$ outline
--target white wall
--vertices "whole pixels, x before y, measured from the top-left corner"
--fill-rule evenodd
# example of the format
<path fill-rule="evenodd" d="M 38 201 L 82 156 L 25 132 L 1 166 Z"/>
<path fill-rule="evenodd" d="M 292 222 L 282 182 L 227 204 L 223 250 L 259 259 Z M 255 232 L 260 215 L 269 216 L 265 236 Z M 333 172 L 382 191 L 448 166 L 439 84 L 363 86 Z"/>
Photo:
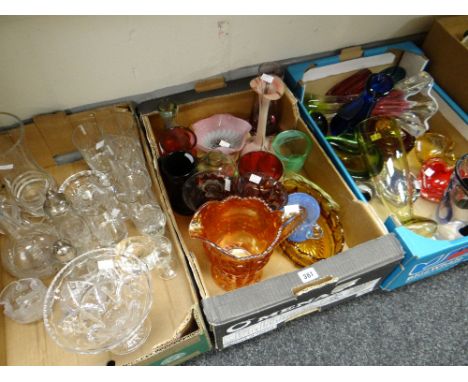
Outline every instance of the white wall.
<path fill-rule="evenodd" d="M 83 16 L 2 16 L 0 20 L 0 109 L 28 118 L 36 114 L 140 94 L 209 77 L 226 71 L 267 61 L 291 58 L 373 41 L 403 36 L 428 30 L 433 18 L 425 16 L 197 16 Z"/>

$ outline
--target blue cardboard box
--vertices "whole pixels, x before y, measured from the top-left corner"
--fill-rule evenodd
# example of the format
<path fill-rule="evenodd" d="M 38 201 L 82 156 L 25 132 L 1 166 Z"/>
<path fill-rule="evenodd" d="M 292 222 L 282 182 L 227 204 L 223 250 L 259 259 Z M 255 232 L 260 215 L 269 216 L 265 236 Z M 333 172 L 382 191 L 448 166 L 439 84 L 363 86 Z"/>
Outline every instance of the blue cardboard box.
<path fill-rule="evenodd" d="M 377 67 L 385 64 L 385 54 L 393 52 L 401 58 L 402 53 L 409 59 L 405 61 L 407 72 L 422 70 L 427 62 L 420 48 L 418 48 L 412 41 L 364 50 L 354 57 L 353 66 L 342 62 L 343 57 L 338 55 L 292 65 L 287 68 L 286 77 L 286 82 L 299 101 L 299 107 L 303 118 L 352 190 L 360 200 L 365 201 L 364 197 L 351 176 L 308 113 L 303 103 L 308 81 L 313 77 L 304 74 L 312 67 L 327 71 L 325 77 L 334 77 L 335 83 L 341 79 L 345 78 L 347 74 L 340 78 L 340 70 L 346 71 L 359 69 L 365 67 Z M 399 287 L 442 272 L 468 260 L 468 236 L 449 241 L 428 239 L 416 234 L 404 227 L 398 226 L 392 218 L 388 217 L 384 222 L 389 232 L 393 232 L 401 242 L 405 252 L 405 257 L 401 262 L 381 284 L 381 288 L 385 290 L 392 290 Z M 451 122 L 455 121 L 458 133 L 462 134 L 457 146 L 463 145 L 461 150 L 468 151 L 467 132 L 468 116 L 459 106 L 455 104 L 441 88 L 435 84 L 433 89 L 440 108 L 438 113 L 442 113 L 442 109 L 448 114 L 447 119 Z M 334 84 L 325 82 L 323 90 Z"/>

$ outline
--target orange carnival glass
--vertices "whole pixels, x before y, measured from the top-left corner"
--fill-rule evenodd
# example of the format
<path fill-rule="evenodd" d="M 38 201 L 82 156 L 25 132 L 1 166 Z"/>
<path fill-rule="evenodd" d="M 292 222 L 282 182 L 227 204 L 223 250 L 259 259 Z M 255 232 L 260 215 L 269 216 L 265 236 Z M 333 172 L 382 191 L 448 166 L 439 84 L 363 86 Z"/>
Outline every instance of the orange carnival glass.
<path fill-rule="evenodd" d="M 289 206 L 282 211 L 272 211 L 265 202 L 257 198 L 242 198 L 235 195 L 221 201 L 210 201 L 204 204 L 194 215 L 189 226 L 190 237 L 202 240 L 205 251 L 211 263 L 211 272 L 216 283 L 225 290 L 231 290 L 257 282 L 261 277 L 262 269 L 268 261 L 274 249 L 302 223 L 306 216 L 305 210 L 297 205 Z"/>

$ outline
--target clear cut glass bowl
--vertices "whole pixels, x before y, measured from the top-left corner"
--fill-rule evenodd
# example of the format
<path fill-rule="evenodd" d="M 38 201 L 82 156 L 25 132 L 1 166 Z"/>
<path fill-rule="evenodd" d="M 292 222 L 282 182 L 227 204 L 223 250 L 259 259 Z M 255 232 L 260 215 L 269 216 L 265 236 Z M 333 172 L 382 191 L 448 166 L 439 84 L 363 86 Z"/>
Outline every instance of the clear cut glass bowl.
<path fill-rule="evenodd" d="M 58 345 L 71 352 L 83 354 L 94 354 L 106 351 L 111 351 L 117 354 L 125 354 L 133 351 L 144 343 L 149 335 L 152 326 L 147 318 L 152 304 L 151 283 L 148 267 L 136 257 L 118 255 L 114 248 L 101 248 L 86 253 L 76 258 L 66 265 L 56 276 L 49 287 L 44 304 L 44 322 L 47 332 Z"/>

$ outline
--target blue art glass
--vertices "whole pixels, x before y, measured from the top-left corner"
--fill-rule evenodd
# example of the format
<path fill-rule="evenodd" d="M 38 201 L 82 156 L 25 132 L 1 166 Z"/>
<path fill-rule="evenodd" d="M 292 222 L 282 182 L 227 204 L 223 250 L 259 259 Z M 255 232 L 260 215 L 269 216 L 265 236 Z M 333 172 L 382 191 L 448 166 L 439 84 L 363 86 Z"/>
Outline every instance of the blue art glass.
<path fill-rule="evenodd" d="M 346 104 L 341 107 L 331 121 L 330 126 L 330 133 L 335 136 L 342 135 L 348 135 L 353 136 L 354 128 L 360 122 L 370 117 L 373 108 L 380 98 L 387 95 L 392 89 L 394 84 L 391 76 L 381 73 L 377 73 L 370 76 L 366 84 L 366 87 L 359 97 Z"/>

